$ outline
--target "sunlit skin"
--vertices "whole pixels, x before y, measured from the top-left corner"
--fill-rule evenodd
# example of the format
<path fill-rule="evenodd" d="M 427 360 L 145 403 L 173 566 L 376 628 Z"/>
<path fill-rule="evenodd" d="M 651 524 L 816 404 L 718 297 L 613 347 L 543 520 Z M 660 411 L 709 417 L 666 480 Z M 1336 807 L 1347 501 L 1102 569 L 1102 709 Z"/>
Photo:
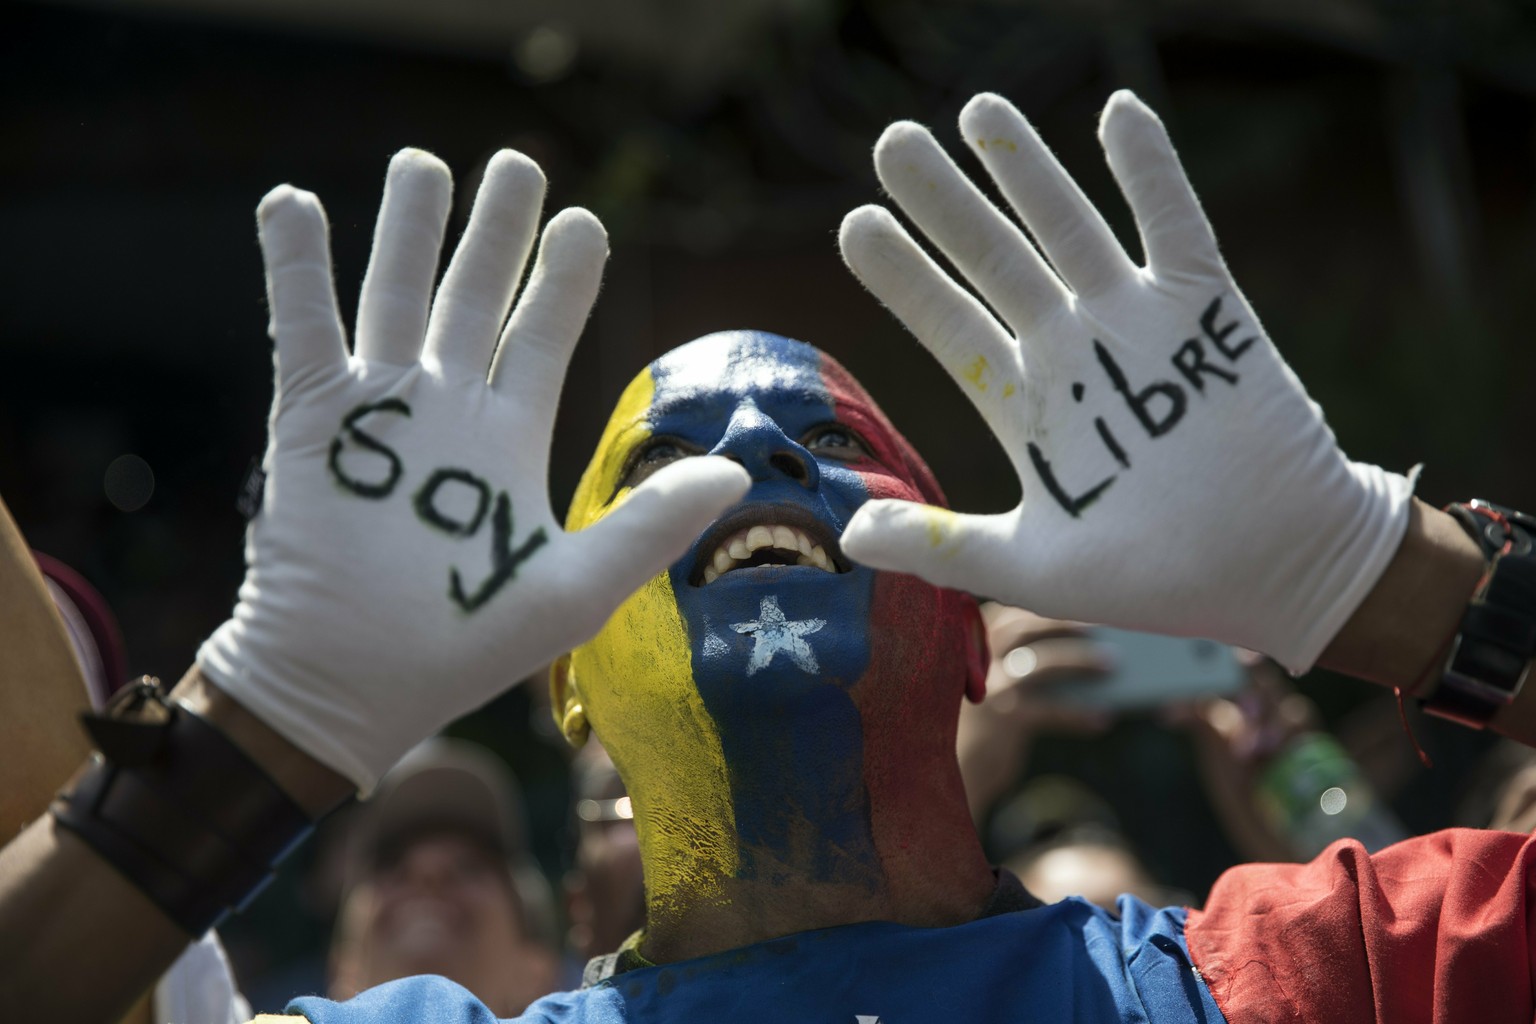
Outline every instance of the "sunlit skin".
<path fill-rule="evenodd" d="M 622 397 L 572 503 L 567 526 L 577 530 L 606 514 L 649 474 L 675 460 L 709 452 L 739 461 L 754 479 L 746 498 L 701 535 L 691 550 L 624 604 L 595 639 L 556 664 L 555 712 L 574 739 L 587 722 L 608 748 L 631 794 L 646 873 L 648 926 L 641 953 L 657 962 L 701 955 L 796 931 L 873 919 L 936 927 L 974 919 L 991 895 L 995 882 L 971 828 L 954 755 L 955 724 L 962 695 L 980 696 L 985 648 L 973 600 L 905 576 L 873 572 L 843 558 L 835 542 L 852 513 L 871 496 L 944 501 L 929 471 L 846 370 L 812 347 L 767 333 L 731 332 L 708 336 L 665 355 L 641 373 Z M 827 552 L 827 566 L 788 564 L 742 565 L 706 582 L 714 550 L 752 524 L 789 524 Z"/>

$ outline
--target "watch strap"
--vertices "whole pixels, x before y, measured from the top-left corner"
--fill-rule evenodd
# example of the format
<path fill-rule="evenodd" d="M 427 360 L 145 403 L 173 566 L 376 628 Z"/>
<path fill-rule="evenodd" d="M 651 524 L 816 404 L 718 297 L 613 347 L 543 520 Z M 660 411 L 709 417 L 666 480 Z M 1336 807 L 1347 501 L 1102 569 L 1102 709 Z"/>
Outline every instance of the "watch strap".
<path fill-rule="evenodd" d="M 1513 700 L 1523 686 L 1532 657 L 1536 657 L 1536 555 L 1532 549 L 1536 522 L 1526 515 L 1481 500 L 1447 508 L 1480 547 L 1490 564 L 1460 623 L 1437 688 L 1420 703 L 1425 711 L 1473 728 L 1481 728 Z"/>

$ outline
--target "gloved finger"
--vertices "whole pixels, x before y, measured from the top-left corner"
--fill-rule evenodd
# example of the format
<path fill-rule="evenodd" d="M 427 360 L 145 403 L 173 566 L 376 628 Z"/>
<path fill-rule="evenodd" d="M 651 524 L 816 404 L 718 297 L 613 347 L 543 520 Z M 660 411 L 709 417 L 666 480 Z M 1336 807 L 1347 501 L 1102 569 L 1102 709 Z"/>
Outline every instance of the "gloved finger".
<path fill-rule="evenodd" d="M 866 501 L 852 516 L 839 541 L 842 551 L 857 562 L 877 569 L 910 573 L 936 585 L 992 595 L 1015 604 L 1027 605 L 1020 585 L 1009 576 L 1029 577 L 1025 556 L 1012 539 L 1018 511 L 996 515 L 961 514 L 935 506 L 890 499 Z"/>
<path fill-rule="evenodd" d="M 912 239 L 889 212 L 878 206 L 865 206 L 850 212 L 843 220 L 839 241 L 846 264 L 871 292 L 894 313 L 947 370 L 1007 446 L 1015 428 L 1005 406 L 1022 398 L 1022 371 L 1017 342 L 973 295 L 958 286 Z"/>
<path fill-rule="evenodd" d="M 597 295 L 608 252 L 607 234 L 598 219 L 585 209 L 565 209 L 550 220 L 544 231 L 531 277 L 502 336 L 491 370 L 491 387 L 509 396 L 545 436 L 552 430 L 562 385 L 573 351 Z M 548 449 L 545 445 L 537 470 L 540 481 L 546 477 Z"/>
<path fill-rule="evenodd" d="M 489 161 L 465 231 L 450 263 L 433 304 L 427 330 L 424 356 L 452 372 L 486 378 L 496 343 L 533 242 L 545 191 L 545 176 L 532 160 L 512 150 L 501 150 Z"/>
<path fill-rule="evenodd" d="M 452 178 L 446 165 L 434 155 L 418 149 L 403 149 L 391 159 L 374 235 L 373 249 L 362 286 L 356 330 L 356 354 L 363 359 L 406 366 L 419 359 L 452 192 Z"/>
<path fill-rule="evenodd" d="M 962 136 L 977 147 L 981 160 L 1067 285 L 1080 297 L 1089 298 L 1104 293 L 1135 275 L 1136 270 L 1104 220 L 1025 119 L 1006 99 L 985 92 L 971 99 L 960 116 Z"/>
<path fill-rule="evenodd" d="M 628 495 L 611 513 L 577 533 L 581 541 L 580 564 L 588 567 L 588 576 L 600 575 L 609 584 L 614 606 L 681 556 L 714 519 L 744 496 L 752 481 L 742 466 L 724 457 L 702 456 L 684 459 L 663 468 Z"/>
<path fill-rule="evenodd" d="M 1223 270 L 1214 234 L 1158 116 L 1127 89 L 1112 95 L 1101 117 L 1099 135 L 1112 171 L 1135 215 L 1149 267 L 1160 277 L 1170 274 L 1206 276 Z"/>
<path fill-rule="evenodd" d="M 886 129 L 875 148 L 875 164 L 881 183 L 923 232 L 980 292 L 982 297 L 1022 336 L 1028 336 L 1041 322 L 1057 315 L 1070 303 L 1070 295 L 1029 242 L 1018 225 L 1002 214 L 966 177 L 926 129 L 911 122 L 897 122 Z"/>
<path fill-rule="evenodd" d="M 279 388 L 288 391 L 309 379 L 343 369 L 347 360 L 345 337 L 334 293 L 326 216 L 317 196 L 284 184 L 267 193 L 257 208 L 259 241 L 265 265 L 270 318 L 269 331 L 276 345 Z"/>

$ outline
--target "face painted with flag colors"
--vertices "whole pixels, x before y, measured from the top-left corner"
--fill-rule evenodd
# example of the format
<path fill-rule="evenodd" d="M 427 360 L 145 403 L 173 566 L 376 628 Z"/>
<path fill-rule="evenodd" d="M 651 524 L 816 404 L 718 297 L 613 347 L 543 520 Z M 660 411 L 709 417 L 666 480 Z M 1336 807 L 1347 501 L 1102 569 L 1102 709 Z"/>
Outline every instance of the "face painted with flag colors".
<path fill-rule="evenodd" d="M 555 667 L 557 717 L 579 705 L 626 779 L 640 832 L 652 914 L 665 912 L 673 898 L 708 899 L 730 878 L 769 879 L 791 861 L 820 881 L 858 885 L 878 877 L 880 860 L 924 827 L 922 811 L 894 789 L 931 757 L 953 760 L 954 724 L 962 692 L 980 696 L 979 625 L 971 599 L 909 577 L 875 572 L 846 560 L 836 542 L 852 513 L 869 498 L 892 497 L 943 504 L 943 496 L 926 466 L 843 367 L 813 347 L 772 334 L 741 331 L 705 336 L 654 361 L 625 391 L 572 502 L 567 527 L 577 530 L 604 516 L 647 476 L 674 460 L 707 453 L 729 457 L 745 466 L 754 481 L 745 499 L 714 523 L 682 558 L 630 598 L 597 636 Z"/>

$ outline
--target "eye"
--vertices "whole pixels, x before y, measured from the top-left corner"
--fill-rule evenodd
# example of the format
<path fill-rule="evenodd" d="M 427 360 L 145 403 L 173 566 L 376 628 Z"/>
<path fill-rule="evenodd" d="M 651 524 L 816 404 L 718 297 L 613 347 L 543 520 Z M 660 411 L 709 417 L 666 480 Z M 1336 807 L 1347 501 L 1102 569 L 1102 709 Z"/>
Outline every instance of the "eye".
<path fill-rule="evenodd" d="M 867 445 L 850 429 L 838 424 L 834 423 L 818 426 L 807 432 L 801 442 L 802 446 L 820 456 L 845 461 L 854 461 L 871 455 Z"/>
<path fill-rule="evenodd" d="M 701 453 L 696 447 L 674 437 L 661 436 L 652 438 L 632 454 L 619 484 L 620 488 L 637 486 L 655 472 L 675 461 Z"/>

